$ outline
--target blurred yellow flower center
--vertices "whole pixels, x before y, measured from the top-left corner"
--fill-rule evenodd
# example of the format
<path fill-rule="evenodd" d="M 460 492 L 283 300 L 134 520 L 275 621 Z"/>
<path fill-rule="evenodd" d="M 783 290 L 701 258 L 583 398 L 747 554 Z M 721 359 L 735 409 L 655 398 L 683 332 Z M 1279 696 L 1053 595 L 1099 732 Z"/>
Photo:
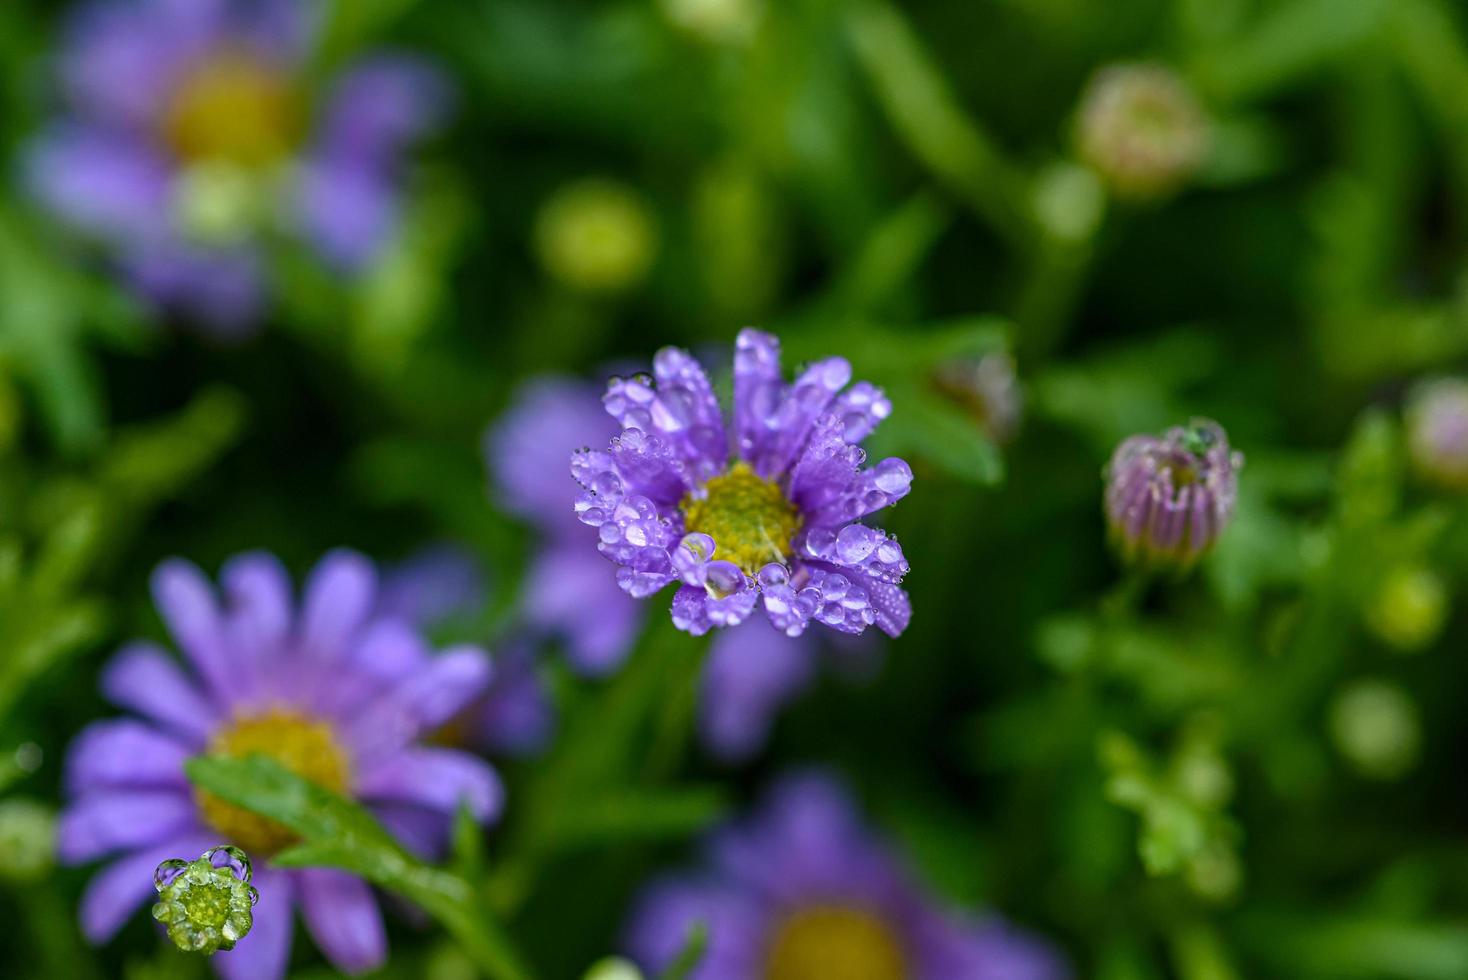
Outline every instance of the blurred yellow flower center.
<path fill-rule="evenodd" d="M 899 942 L 889 926 L 876 916 L 862 910 L 833 906 L 818 906 L 795 912 L 782 923 L 766 955 L 763 980 L 905 980 L 909 976 Z"/>
<path fill-rule="evenodd" d="M 801 523 L 797 510 L 776 483 L 759 476 L 743 461 L 735 463 L 725 474 L 706 481 L 703 497 L 686 496 L 682 503 L 686 531 L 705 533 L 714 539 L 716 548 L 715 557 L 732 562 L 751 575 L 770 562 L 783 561 L 790 550 L 790 543 Z"/>
<path fill-rule="evenodd" d="M 267 756 L 300 777 L 336 793 L 345 793 L 348 783 L 348 765 L 346 757 L 329 725 L 289 711 L 272 711 L 266 714 L 239 718 L 213 735 L 208 746 L 207 753 L 241 759 L 256 754 Z M 252 855 L 268 856 L 295 842 L 297 836 L 285 826 L 228 802 L 201 788 L 195 792 L 196 801 L 206 822 L 224 838 Z"/>
<path fill-rule="evenodd" d="M 240 53 L 225 53 L 207 60 L 183 78 L 162 120 L 164 139 L 178 157 L 189 164 L 203 161 L 226 162 L 247 167 L 264 167 L 286 157 L 297 141 L 299 105 L 286 79 L 258 59 Z"/>

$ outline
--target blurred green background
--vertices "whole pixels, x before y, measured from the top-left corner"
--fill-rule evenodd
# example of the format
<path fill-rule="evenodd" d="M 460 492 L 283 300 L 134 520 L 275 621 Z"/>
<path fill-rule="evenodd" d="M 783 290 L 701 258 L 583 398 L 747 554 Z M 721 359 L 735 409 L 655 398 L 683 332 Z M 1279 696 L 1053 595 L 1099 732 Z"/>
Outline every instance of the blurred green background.
<path fill-rule="evenodd" d="M 522 381 L 550 371 L 595 378 L 671 343 L 721 356 L 744 323 L 779 333 L 793 361 L 839 352 L 896 404 L 873 452 L 907 456 L 919 480 L 889 521 L 910 559 L 914 622 L 867 685 L 828 681 L 784 714 L 758 760 L 733 769 L 681 748 L 655 784 L 711 788 L 710 803 L 664 823 L 611 829 L 515 864 L 541 779 L 671 645 L 702 646 L 667 629 L 661 599 L 627 676 L 608 683 L 575 680 L 551 659 L 564 739 L 545 759 L 508 764 L 508 820 L 486 845 L 490 868 L 507 853 L 503 918 L 546 977 L 573 977 L 614 947 L 625 905 L 649 872 L 679 859 L 702 826 L 786 767 L 818 761 L 838 767 L 940 892 L 1055 937 L 1083 977 L 1104 980 L 1468 978 L 1468 796 L 1458 784 L 1464 729 L 1464 627 L 1454 599 L 1468 583 L 1468 510 L 1410 478 L 1400 407 L 1416 378 L 1460 370 L 1468 345 L 1463 262 L 1468 220 L 1468 21 L 1459 5 L 1433 0 L 641 0 L 339 0 L 334 41 L 346 52 L 390 43 L 436 59 L 458 89 L 452 123 L 414 156 L 401 240 L 361 280 L 339 281 L 288 250 L 276 256 L 277 301 L 254 338 L 224 345 L 147 311 L 11 180 L 0 193 L 0 793 L 0 828 L 18 827 L 16 800 L 56 809 L 65 744 L 87 721 L 112 713 L 96 692 L 97 669 L 122 639 L 162 632 L 146 593 L 149 569 L 175 553 L 213 569 L 232 552 L 266 546 L 299 571 L 339 544 L 390 562 L 445 539 L 469 546 L 490 572 L 492 609 L 464 633 L 482 639 L 511 618 L 533 536 L 488 495 L 479 441 Z M 1105 550 L 1100 471 L 1117 441 L 1197 415 L 1218 418 L 1247 458 L 1236 522 L 1196 575 L 1135 593 Z M 85 948 L 73 912 L 89 870 L 31 867 L 23 833 L 0 830 L 0 958 L 10 976 L 203 976 L 206 967 L 155 943 L 142 915 L 108 948 Z M 52 57 L 64 5 L 16 0 L 0 6 L 0 158 L 10 163 L 55 109 Z M 1012 356 L 1025 397 L 1016 435 L 950 373 L 1001 351 Z M 1116 119 L 1085 112 L 1107 65 L 1149 64 L 1166 79 L 1157 105 Z M 469 968 L 441 934 L 396 923 L 387 977 L 456 977 Z M 296 976 L 330 975 L 302 941 Z M 1145 151 L 1112 152 L 1130 124 Z M 620 763 L 643 780 L 643 744 Z"/>

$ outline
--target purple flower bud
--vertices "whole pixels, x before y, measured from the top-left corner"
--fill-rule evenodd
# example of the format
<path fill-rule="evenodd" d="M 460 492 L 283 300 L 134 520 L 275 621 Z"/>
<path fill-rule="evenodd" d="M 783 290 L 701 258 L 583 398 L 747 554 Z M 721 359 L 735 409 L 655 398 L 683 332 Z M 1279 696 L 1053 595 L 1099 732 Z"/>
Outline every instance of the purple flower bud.
<path fill-rule="evenodd" d="M 1468 382 L 1454 377 L 1422 382 L 1410 395 L 1406 411 L 1407 438 L 1411 460 L 1418 474 L 1426 481 L 1454 491 L 1468 491 Z"/>
<path fill-rule="evenodd" d="M 1237 474 L 1243 463 L 1242 455 L 1231 450 L 1225 431 L 1216 422 L 1196 418 L 1186 426 L 1172 427 L 1161 436 L 1135 435 L 1120 443 L 1106 469 L 1105 510 L 1113 545 L 1127 563 L 1186 572 L 1211 546 L 1232 519 L 1237 495 Z"/>

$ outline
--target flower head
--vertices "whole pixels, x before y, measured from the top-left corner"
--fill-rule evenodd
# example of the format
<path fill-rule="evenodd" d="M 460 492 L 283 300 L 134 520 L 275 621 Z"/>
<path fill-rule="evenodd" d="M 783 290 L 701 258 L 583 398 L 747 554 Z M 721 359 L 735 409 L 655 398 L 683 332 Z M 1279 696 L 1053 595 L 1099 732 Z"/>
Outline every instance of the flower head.
<path fill-rule="evenodd" d="M 1087 86 L 1079 112 L 1077 135 L 1079 153 L 1119 197 L 1147 199 L 1168 195 L 1190 178 L 1204 161 L 1210 142 L 1208 118 L 1192 92 L 1172 69 L 1152 64 L 1123 64 L 1109 66 L 1098 71 Z"/>
<path fill-rule="evenodd" d="M 636 907 L 627 934 L 628 951 L 643 968 L 654 973 L 669 966 L 699 922 L 707 929 L 707 950 L 689 980 L 805 980 L 955 980 L 1059 980 L 1067 973 L 1052 950 L 995 919 L 975 919 L 949 910 L 919 887 L 884 842 L 867 831 L 843 788 L 825 776 L 805 774 L 780 781 L 755 815 L 717 834 L 708 845 L 709 868 L 697 874 L 670 878 L 652 884 Z"/>
<path fill-rule="evenodd" d="M 62 46 L 60 72 L 68 113 L 32 143 L 25 163 L 30 186 L 40 201 L 61 219 L 100 244 L 133 287 L 151 301 L 192 314 L 220 333 L 239 332 L 255 321 L 268 290 L 263 243 L 278 231 L 302 240 L 330 265 L 348 273 L 360 269 L 378 255 L 393 234 L 397 220 L 401 159 L 408 144 L 438 124 L 449 96 L 437 74 L 418 60 L 379 55 L 350 66 L 319 92 L 308 83 L 309 56 L 317 38 L 317 5 L 273 0 L 98 0 L 79 7 Z"/>
<path fill-rule="evenodd" d="M 1416 471 L 1425 481 L 1452 491 L 1468 491 L 1468 381 L 1456 378 L 1442 378 L 1425 382 L 1417 386 L 1410 395 L 1405 413 L 1409 454 Z"/>
<path fill-rule="evenodd" d="M 864 382 L 847 387 L 852 371 L 844 358 L 832 357 L 809 365 L 792 384 L 782 380 L 778 342 L 768 334 L 746 328 L 736 340 L 733 414 L 728 428 L 703 367 L 685 351 L 667 347 L 656 355 L 653 374 L 612 380 L 603 404 L 623 428 L 608 449 L 577 452 L 571 470 L 582 490 L 574 509 L 582 522 L 598 529 L 599 550 L 618 565 L 617 581 L 631 596 L 646 597 L 675 581 L 682 583 L 671 603 L 675 624 L 694 634 L 743 622 L 760 602 L 776 628 L 795 637 L 813 620 L 843 632 L 858 633 L 873 624 L 895 637 L 910 620 L 910 603 L 900 584 L 909 567 L 894 537 L 858 521 L 907 495 L 913 474 L 903 459 L 888 458 L 864 470 L 865 454 L 858 444 L 890 413 L 891 404 L 880 390 Z"/>
<path fill-rule="evenodd" d="M 210 955 L 219 950 L 230 951 L 253 927 L 252 909 L 259 900 L 259 891 L 250 883 L 252 876 L 251 862 L 245 852 L 236 847 L 226 845 L 209 849 L 192 862 L 174 858 L 160 863 L 154 873 L 154 885 L 160 900 L 151 908 L 154 919 L 165 924 L 171 941 L 182 950 Z"/>
<path fill-rule="evenodd" d="M 1205 554 L 1231 521 L 1237 497 L 1237 475 L 1244 462 L 1241 454 L 1231 451 L 1225 431 L 1215 422 L 1197 418 L 1187 426 L 1172 427 L 1161 436 L 1135 435 L 1120 443 L 1106 469 L 1105 510 L 1113 543 L 1125 561 L 1147 567 L 1186 570 Z"/>
<path fill-rule="evenodd" d="M 273 978 L 283 975 L 291 944 L 293 907 L 298 907 L 318 946 L 338 968 L 353 973 L 379 964 L 386 956 L 386 934 L 368 883 L 348 873 L 326 868 L 287 869 L 270 866 L 269 857 L 295 840 L 288 828 L 191 786 L 183 763 L 199 754 L 266 755 L 300 776 L 363 802 L 409 847 L 428 854 L 442 846 L 461 802 L 481 822 L 497 815 L 503 792 L 490 766 L 464 752 L 419 743 L 485 691 L 492 674 L 487 656 L 475 647 L 456 647 L 435 655 L 407 621 L 379 613 L 377 575 L 370 562 L 351 552 L 335 552 L 315 567 L 297 608 L 288 576 L 275 558 L 257 553 L 234 557 L 221 572 L 222 598 L 195 566 L 175 559 L 160 566 L 152 580 L 155 603 L 191 667 L 183 671 L 161 647 L 143 641 L 124 646 L 102 675 L 103 694 L 142 717 L 95 722 L 79 735 L 68 754 L 66 780 L 71 802 L 59 820 L 58 855 L 69 864 L 122 854 L 92 880 L 81 902 L 83 932 L 95 943 L 109 938 L 148 894 L 149 875 L 162 860 L 200 851 L 221 840 L 246 847 L 262 865 L 253 879 L 261 894 L 251 934 L 231 955 L 213 961 L 225 977 Z"/>

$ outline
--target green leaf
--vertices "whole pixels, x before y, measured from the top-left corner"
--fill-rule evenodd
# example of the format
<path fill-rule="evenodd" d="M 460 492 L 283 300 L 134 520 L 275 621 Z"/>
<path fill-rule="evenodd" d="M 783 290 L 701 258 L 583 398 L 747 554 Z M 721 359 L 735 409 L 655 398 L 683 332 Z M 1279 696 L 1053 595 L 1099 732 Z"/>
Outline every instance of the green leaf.
<path fill-rule="evenodd" d="M 494 922 L 479 891 L 458 874 L 424 864 L 408 854 L 371 814 L 355 803 L 299 777 L 269 758 L 257 755 L 247 758 L 197 757 L 185 764 L 188 777 L 198 786 L 228 801 L 285 825 L 302 838 L 302 842 L 271 858 L 272 865 L 283 867 L 329 866 L 348 871 L 413 901 L 441 923 L 485 972 L 498 980 L 529 980 L 531 975 L 511 943 Z"/>

